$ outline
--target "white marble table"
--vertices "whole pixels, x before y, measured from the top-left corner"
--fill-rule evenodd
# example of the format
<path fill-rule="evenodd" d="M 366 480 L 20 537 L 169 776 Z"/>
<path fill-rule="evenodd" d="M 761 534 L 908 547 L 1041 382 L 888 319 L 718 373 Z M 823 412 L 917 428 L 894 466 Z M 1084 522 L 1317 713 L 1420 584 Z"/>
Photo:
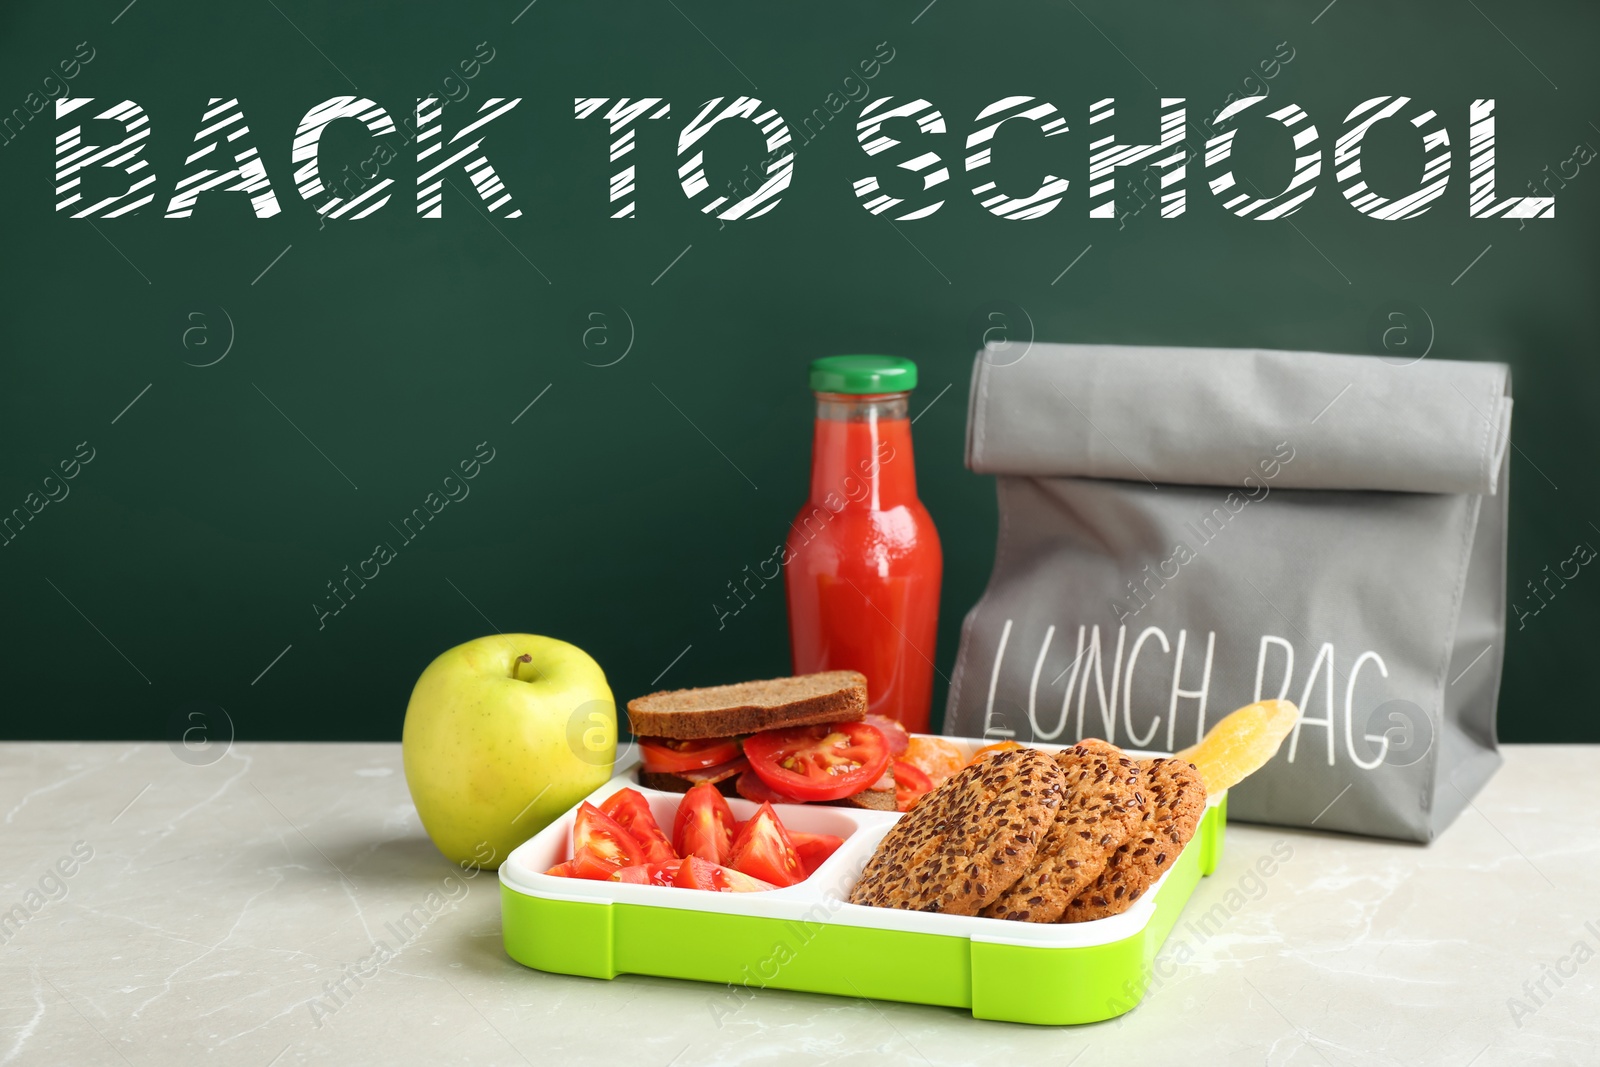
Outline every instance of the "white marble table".
<path fill-rule="evenodd" d="M 165 744 L 0 744 L 0 942 L 0 1064 L 198 1064 L 403 1063 L 680 1065 L 825 1063 L 896 1064 L 1473 1064 L 1600 1064 L 1600 783 L 1600 747 L 1515 746 L 1489 788 L 1438 843 L 1428 848 L 1253 826 L 1231 826 L 1224 861 L 1189 903 L 1191 917 L 1222 902 L 1231 916 L 1208 935 L 1177 929 L 1157 970 L 1165 976 L 1139 1009 L 1115 1022 L 1063 1030 L 976 1021 L 963 1011 L 769 991 L 730 1015 L 722 988 L 632 975 L 605 981 L 541 974 L 512 963 L 501 950 L 497 882 L 488 874 L 461 883 L 423 834 L 404 785 L 398 744 L 238 744 L 207 767 L 182 763 Z M 1289 856 L 1267 880 L 1249 877 L 1254 860 L 1277 849 Z M 428 921 L 398 937 L 392 927 L 419 906 Z M 380 938 L 400 951 L 373 970 L 373 946 Z"/>

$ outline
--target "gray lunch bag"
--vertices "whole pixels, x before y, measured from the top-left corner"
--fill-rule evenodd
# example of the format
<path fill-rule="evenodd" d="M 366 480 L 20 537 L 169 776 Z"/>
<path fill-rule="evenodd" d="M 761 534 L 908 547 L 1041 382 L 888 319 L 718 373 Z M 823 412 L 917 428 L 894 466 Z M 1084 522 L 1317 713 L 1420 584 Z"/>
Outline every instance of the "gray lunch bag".
<path fill-rule="evenodd" d="M 1232 818 L 1427 842 L 1452 821 L 1500 764 L 1494 723 L 1504 646 L 1509 369 L 1502 364 L 1422 360 L 1403 365 L 1372 357 L 1252 350 L 1036 344 L 1012 362 L 981 351 L 974 364 L 966 460 L 973 471 L 998 476 L 999 534 L 991 582 L 965 620 L 945 720 L 949 734 L 1067 743 L 1089 735 L 1134 748 L 1173 751 L 1193 743 L 1222 715 L 1259 698 L 1288 698 L 1301 706 L 1302 719 L 1271 762 L 1229 794 Z"/>

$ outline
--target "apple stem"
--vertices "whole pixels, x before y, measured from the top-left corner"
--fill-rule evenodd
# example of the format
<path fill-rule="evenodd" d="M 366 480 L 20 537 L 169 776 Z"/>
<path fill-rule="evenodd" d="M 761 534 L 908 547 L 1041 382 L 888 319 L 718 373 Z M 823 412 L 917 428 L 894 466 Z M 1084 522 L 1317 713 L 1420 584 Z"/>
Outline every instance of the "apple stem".
<path fill-rule="evenodd" d="M 511 678 L 518 680 L 527 680 L 522 678 L 520 670 L 520 665 L 526 663 L 531 665 L 533 657 L 529 654 L 525 653 L 514 659 L 511 671 Z M 534 669 L 535 676 L 539 676 L 542 673 Z"/>

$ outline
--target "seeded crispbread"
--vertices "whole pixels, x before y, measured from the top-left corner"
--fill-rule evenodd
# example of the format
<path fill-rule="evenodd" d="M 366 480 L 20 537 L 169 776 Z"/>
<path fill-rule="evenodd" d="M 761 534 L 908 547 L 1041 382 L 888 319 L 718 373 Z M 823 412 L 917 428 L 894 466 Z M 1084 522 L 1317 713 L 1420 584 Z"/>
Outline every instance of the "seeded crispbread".
<path fill-rule="evenodd" d="M 1142 816 L 1139 764 L 1108 745 L 1115 755 L 1080 745 L 1057 753 L 1055 759 L 1064 772 L 1065 799 L 1038 850 L 1031 868 L 978 914 L 988 917 L 1022 921 L 1052 923 L 1060 920 L 1070 902 L 1102 872 L 1114 850 L 1123 844 Z"/>
<path fill-rule="evenodd" d="M 724 737 L 786 727 L 863 720 L 867 710 L 866 676 L 856 671 L 829 671 L 791 677 L 698 688 L 655 692 L 629 701 L 627 708 L 631 731 L 637 736 L 689 740 Z"/>
<path fill-rule="evenodd" d="M 950 777 L 896 822 L 880 843 L 850 895 L 851 904 L 974 916 L 1027 871 L 1063 800 L 1063 771 L 1054 759 L 1033 749 L 1021 749 L 997 754 Z"/>
<path fill-rule="evenodd" d="M 1084 738 L 1077 742 L 1074 747 L 1081 748 L 1091 753 L 1119 759 L 1128 759 L 1124 751 L 1119 747 L 1107 741 L 1097 738 Z"/>
<path fill-rule="evenodd" d="M 1132 905 L 1168 868 L 1194 834 L 1206 805 L 1205 785 L 1194 765 L 1171 757 L 1138 761 L 1142 779 L 1143 813 L 1135 831 L 1111 853 L 1105 868 L 1092 884 L 1071 901 L 1061 922 L 1087 921 L 1119 914 Z"/>

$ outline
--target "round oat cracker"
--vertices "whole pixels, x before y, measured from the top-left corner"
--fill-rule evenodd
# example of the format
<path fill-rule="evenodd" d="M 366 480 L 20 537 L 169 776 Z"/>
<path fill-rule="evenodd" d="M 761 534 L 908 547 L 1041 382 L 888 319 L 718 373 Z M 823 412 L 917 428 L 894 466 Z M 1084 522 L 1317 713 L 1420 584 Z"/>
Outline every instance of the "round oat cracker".
<path fill-rule="evenodd" d="M 1198 771 L 1191 763 L 1171 757 L 1137 761 L 1144 780 L 1142 791 L 1143 813 L 1133 833 L 1111 853 L 1104 870 L 1070 903 L 1061 921 L 1076 922 L 1108 917 L 1125 911 L 1168 869 L 1195 832 L 1206 805 L 1206 790 Z"/>
<path fill-rule="evenodd" d="M 1143 816 L 1139 764 L 1110 745 L 1101 749 L 1082 744 L 1055 754 L 1064 774 L 1065 798 L 1028 871 L 978 914 L 988 917 L 1050 924 L 1059 920 L 1070 902 L 1102 872 L 1115 849 L 1122 845 Z"/>
<path fill-rule="evenodd" d="M 1030 865 L 1063 800 L 1063 771 L 1054 759 L 1036 750 L 1025 748 L 999 753 L 953 775 L 896 822 L 880 843 L 849 896 L 850 903 L 951 914 L 974 915 L 1020 877 Z"/>
<path fill-rule="evenodd" d="M 1093 754 L 1097 754 L 1122 759 L 1129 759 L 1121 748 L 1107 741 L 1097 738 L 1084 738 L 1075 743 L 1074 748 L 1082 748 Z"/>

